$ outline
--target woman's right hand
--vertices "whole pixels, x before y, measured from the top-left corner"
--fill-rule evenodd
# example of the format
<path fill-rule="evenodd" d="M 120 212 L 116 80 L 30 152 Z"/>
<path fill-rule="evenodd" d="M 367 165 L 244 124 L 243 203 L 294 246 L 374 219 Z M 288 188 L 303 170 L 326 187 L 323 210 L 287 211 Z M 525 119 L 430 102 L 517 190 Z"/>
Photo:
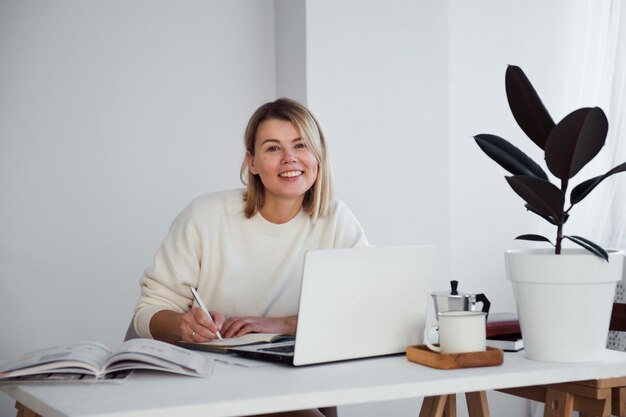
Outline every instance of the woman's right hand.
<path fill-rule="evenodd" d="M 201 308 L 194 307 L 185 313 L 179 313 L 169 310 L 163 310 L 156 313 L 152 318 L 150 322 L 150 329 L 152 336 L 156 339 L 172 343 L 180 341 L 191 342 L 206 342 L 216 338 L 218 330 L 223 326 L 225 318 L 222 314 L 216 311 L 210 311 L 213 321 L 212 323 Z"/>
<path fill-rule="evenodd" d="M 217 332 L 222 327 L 225 320 L 224 316 L 218 312 L 214 311 L 209 312 L 213 320 L 213 322 L 209 319 L 204 311 L 197 307 L 193 307 L 192 309 L 182 315 L 181 320 L 182 322 L 179 328 L 181 332 L 181 340 L 191 342 L 205 342 L 217 338 Z"/>

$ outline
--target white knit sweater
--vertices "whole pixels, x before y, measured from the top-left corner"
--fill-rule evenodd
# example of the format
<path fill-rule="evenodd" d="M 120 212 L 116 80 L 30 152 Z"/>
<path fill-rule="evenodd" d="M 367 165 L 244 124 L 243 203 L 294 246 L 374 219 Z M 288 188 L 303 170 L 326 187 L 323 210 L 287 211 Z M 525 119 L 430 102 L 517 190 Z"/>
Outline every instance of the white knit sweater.
<path fill-rule="evenodd" d="M 204 195 L 197 198 L 177 216 L 155 257 L 153 267 L 145 271 L 141 281 L 141 295 L 135 309 L 134 327 L 140 337 L 150 337 L 149 324 L 153 314 L 165 309 L 183 313 L 191 308 L 193 300 L 189 287 L 196 287 L 208 309 L 218 311 L 227 317 L 245 315 L 282 317 L 297 313 L 304 254 L 311 249 L 368 246 L 364 230 L 344 203 L 334 200 L 329 215 L 320 218 L 314 223 L 309 215 L 302 211 L 286 224 L 274 224 L 267 221 L 258 213 L 249 220 L 243 214 L 242 189 Z"/>

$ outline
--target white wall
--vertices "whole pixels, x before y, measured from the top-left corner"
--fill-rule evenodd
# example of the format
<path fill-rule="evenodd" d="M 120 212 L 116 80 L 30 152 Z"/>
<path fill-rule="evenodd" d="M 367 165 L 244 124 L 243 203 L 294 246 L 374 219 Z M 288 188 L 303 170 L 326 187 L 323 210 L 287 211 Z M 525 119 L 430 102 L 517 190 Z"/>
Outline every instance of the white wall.
<path fill-rule="evenodd" d="M 447 2 L 399 0 L 387 2 L 383 8 L 378 1 L 325 1 L 307 2 L 307 92 L 309 105 L 318 116 L 330 141 L 338 196 L 347 202 L 362 222 L 372 244 L 384 245 L 436 242 L 438 249 L 437 276 L 448 276 L 449 227 L 448 94 Z"/>
<path fill-rule="evenodd" d="M 306 42 L 306 0 L 275 0 L 276 70 L 276 97 L 288 97 L 303 103 L 307 103 L 306 80 L 307 76 L 306 67 L 306 57 L 307 53 Z"/>

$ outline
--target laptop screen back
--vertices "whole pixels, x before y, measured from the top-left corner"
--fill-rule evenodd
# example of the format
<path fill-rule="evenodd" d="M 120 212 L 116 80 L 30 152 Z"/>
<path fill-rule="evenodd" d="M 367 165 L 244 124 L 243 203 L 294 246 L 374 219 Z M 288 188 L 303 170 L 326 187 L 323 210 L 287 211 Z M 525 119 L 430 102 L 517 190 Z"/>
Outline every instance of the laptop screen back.
<path fill-rule="evenodd" d="M 422 343 L 422 335 L 425 324 L 434 251 L 434 245 L 399 247 L 380 247 L 316 250 L 309 251 L 305 258 L 293 365 L 302 365 L 391 354 L 404 352 L 407 346 Z"/>

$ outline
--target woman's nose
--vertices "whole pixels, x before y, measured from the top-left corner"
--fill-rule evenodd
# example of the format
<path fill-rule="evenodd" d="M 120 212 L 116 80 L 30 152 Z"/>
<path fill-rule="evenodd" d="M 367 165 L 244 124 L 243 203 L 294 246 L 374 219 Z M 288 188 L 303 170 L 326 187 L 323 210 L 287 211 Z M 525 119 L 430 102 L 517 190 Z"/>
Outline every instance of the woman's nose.
<path fill-rule="evenodd" d="M 287 164 L 292 163 L 297 161 L 297 159 L 294 152 L 291 150 L 286 150 L 283 154 L 282 162 L 283 164 Z"/>

